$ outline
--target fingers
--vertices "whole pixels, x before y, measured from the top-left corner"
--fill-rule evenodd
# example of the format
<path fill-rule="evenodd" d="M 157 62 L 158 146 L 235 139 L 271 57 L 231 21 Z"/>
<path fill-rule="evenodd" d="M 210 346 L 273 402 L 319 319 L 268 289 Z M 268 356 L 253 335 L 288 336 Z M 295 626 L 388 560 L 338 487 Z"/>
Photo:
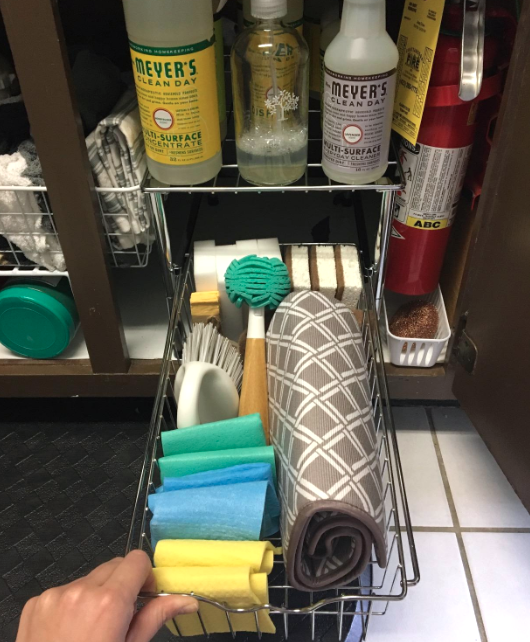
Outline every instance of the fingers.
<path fill-rule="evenodd" d="M 151 568 L 151 572 L 147 577 L 144 582 L 144 583 L 141 588 L 141 591 L 152 592 L 157 592 L 157 587 L 156 580 Z"/>
<path fill-rule="evenodd" d="M 151 562 L 146 553 L 140 550 L 134 550 L 127 555 L 114 569 L 112 573 L 105 583 L 110 588 L 118 589 L 127 601 L 135 601 L 138 594 L 144 586 L 151 586 L 152 570 Z"/>
<path fill-rule="evenodd" d="M 123 557 L 117 557 L 97 567 L 88 574 L 85 578 L 81 578 L 81 580 L 86 580 L 100 586 L 104 584 L 112 575 L 117 568 L 123 561 Z"/>
<path fill-rule="evenodd" d="M 152 600 L 135 615 L 131 623 L 125 642 L 147 642 L 151 640 L 166 621 L 171 619 L 180 614 L 195 613 L 198 609 L 198 602 L 194 598 L 178 596 L 169 596 L 165 597 L 160 597 Z"/>

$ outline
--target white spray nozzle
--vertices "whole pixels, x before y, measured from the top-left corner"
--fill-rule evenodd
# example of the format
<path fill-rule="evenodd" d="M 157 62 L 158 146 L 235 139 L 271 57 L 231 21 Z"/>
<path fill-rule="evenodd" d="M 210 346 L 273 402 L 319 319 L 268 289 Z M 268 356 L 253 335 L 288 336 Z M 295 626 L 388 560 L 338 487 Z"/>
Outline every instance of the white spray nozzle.
<path fill-rule="evenodd" d="M 251 13 L 253 17 L 264 19 L 283 18 L 287 13 L 287 0 L 251 0 Z"/>

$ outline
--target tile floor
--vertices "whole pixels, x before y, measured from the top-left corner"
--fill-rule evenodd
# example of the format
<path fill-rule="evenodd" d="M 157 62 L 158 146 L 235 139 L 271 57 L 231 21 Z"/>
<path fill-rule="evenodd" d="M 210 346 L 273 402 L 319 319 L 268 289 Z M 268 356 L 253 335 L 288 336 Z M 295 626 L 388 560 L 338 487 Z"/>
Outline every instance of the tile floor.
<path fill-rule="evenodd" d="M 530 517 L 464 412 L 455 408 L 397 407 L 394 412 L 422 579 L 403 602 L 390 604 L 385 616 L 371 619 L 367 642 L 522 642 L 530 639 Z"/>

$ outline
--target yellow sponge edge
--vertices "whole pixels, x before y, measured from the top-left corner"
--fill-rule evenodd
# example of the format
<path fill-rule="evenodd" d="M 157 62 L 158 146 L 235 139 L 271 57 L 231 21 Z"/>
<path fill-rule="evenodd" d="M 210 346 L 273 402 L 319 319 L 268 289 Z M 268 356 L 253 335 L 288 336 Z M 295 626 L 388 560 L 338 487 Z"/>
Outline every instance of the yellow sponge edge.
<path fill-rule="evenodd" d="M 218 291 L 208 291 L 204 292 L 193 292 L 190 299 L 192 319 L 194 323 L 207 323 L 214 318 L 218 320 L 220 319 L 220 296 Z"/>

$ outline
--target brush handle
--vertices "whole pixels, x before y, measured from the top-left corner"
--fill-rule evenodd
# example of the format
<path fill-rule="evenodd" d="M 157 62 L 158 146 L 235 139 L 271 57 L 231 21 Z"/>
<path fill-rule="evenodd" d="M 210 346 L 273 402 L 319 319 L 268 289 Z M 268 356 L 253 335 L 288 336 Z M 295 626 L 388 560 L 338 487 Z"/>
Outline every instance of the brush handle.
<path fill-rule="evenodd" d="M 267 375 L 265 345 L 265 308 L 250 308 L 245 353 L 243 378 L 239 409 L 239 416 L 255 413 L 260 414 L 267 442 L 269 444 L 268 397 Z"/>
<path fill-rule="evenodd" d="M 266 360 L 265 343 L 265 339 L 257 338 L 259 339 L 247 338 L 245 352 L 244 369 L 242 387 L 239 406 L 239 416 L 256 413 L 260 414 L 267 443 L 269 443 L 268 394 Z"/>

